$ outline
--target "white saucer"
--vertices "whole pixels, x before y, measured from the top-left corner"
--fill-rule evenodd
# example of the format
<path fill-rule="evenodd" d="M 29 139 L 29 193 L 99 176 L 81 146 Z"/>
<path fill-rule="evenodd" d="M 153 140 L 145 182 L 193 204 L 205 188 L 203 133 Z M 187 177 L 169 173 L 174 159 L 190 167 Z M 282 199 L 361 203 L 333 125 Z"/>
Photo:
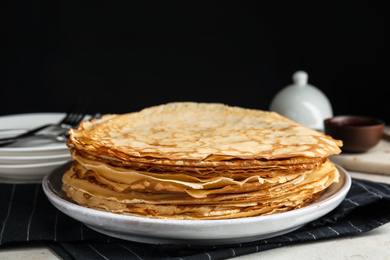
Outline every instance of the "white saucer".
<path fill-rule="evenodd" d="M 8 165 L 0 164 L 0 177 L 8 179 L 22 180 L 38 180 L 43 178 L 47 174 L 62 165 L 68 162 L 70 160 L 64 160 L 60 161 L 50 162 L 45 163 L 27 164 L 12 165 Z"/>
<path fill-rule="evenodd" d="M 177 220 L 145 218 L 116 214 L 92 209 L 80 206 L 63 199 L 64 195 L 61 189 L 62 185 L 62 177 L 68 165 L 64 165 L 46 176 L 43 181 L 43 189 L 52 204 L 64 213 L 103 234 L 127 240 L 146 243 L 159 244 L 203 244 L 212 245 L 249 242 L 284 234 L 297 229 L 308 223 L 325 215 L 337 207 L 344 199 L 351 186 L 351 179 L 348 173 L 341 167 L 337 167 L 340 172 L 340 181 L 331 185 L 321 196 L 317 201 L 303 208 L 273 215 L 245 218 L 221 220 Z"/>
<path fill-rule="evenodd" d="M 0 138 L 9 137 L 10 135 L 19 133 L 24 130 L 32 129 L 39 126 L 46 124 L 59 122 L 65 115 L 65 113 L 30 113 L 28 114 L 22 114 L 3 116 L 0 117 Z M 0 147 L 0 156 L 31 156 L 61 154 L 68 153 L 68 148 L 64 142 L 58 142 L 54 140 L 46 139 L 48 140 L 39 140 L 23 139 L 12 145 L 5 147 Z"/>
<path fill-rule="evenodd" d="M 35 156 L 0 156 L 0 165 L 5 165 L 9 164 L 13 165 L 24 164 L 33 164 L 40 163 L 53 162 L 69 160 L 71 159 L 70 153 L 67 149 L 66 153 L 55 154 L 51 155 Z"/>

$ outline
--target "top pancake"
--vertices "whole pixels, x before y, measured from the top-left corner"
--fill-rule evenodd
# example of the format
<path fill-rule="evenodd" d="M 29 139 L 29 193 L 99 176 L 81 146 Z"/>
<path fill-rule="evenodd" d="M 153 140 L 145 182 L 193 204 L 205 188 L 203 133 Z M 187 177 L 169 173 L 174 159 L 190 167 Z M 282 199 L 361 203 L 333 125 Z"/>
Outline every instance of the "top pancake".
<path fill-rule="evenodd" d="M 68 146 L 80 150 L 123 159 L 147 158 L 148 160 L 165 159 L 175 161 L 214 162 L 236 159 L 263 159 L 267 160 L 296 157 L 327 157 L 331 155 L 340 153 L 341 141 L 337 141 L 321 133 L 303 126 L 276 113 L 212 103 L 177 102 L 148 108 L 142 111 L 120 115 L 106 115 L 99 119 L 82 122 L 77 130 L 71 128 Z"/>

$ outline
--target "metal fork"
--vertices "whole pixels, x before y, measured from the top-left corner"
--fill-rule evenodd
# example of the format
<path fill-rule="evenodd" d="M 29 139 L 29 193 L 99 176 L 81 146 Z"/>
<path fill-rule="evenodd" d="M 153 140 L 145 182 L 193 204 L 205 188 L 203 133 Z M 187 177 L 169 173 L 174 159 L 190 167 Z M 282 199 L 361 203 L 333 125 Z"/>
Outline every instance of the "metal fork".
<path fill-rule="evenodd" d="M 34 136 L 38 136 L 51 137 L 56 139 L 59 141 L 66 141 L 68 132 L 70 128 L 75 127 L 83 120 L 87 113 L 88 107 L 89 107 L 87 103 L 76 103 L 67 113 L 61 121 L 55 124 L 46 124 L 30 130 L 22 134 L 13 137 L 5 138 L 0 139 L 0 146 L 8 145 L 18 140 L 29 137 Z"/>

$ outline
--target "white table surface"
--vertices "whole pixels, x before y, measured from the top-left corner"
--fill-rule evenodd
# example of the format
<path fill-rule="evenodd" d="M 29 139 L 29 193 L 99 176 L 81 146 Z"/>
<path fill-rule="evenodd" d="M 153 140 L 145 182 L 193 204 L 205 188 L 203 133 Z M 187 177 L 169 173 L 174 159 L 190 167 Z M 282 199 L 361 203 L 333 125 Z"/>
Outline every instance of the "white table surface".
<path fill-rule="evenodd" d="M 340 238 L 300 244 L 292 245 L 251 254 L 247 255 L 230 258 L 236 260 L 250 260 L 265 259 L 270 260 L 275 259 L 282 260 L 301 259 L 299 260 L 311 259 L 376 259 L 374 260 L 390 259 L 390 224 L 387 224 L 371 231 L 357 235 Z M 0 247 L 0 260 L 5 259 L 59 259 L 59 257 L 42 243 L 34 243 L 25 245 L 6 245 Z M 366 179 L 379 182 L 390 183 L 390 175 L 383 175 L 354 172 L 349 172 L 353 178 Z"/>

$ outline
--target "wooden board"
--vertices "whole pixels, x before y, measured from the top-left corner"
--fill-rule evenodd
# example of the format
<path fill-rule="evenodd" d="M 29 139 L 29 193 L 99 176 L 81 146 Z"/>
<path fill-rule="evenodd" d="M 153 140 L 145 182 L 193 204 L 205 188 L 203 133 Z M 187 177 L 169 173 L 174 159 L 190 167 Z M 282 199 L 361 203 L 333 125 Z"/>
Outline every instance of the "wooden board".
<path fill-rule="evenodd" d="M 364 153 L 343 153 L 336 155 L 330 157 L 331 161 L 339 165 L 347 170 L 362 172 L 365 172 L 381 174 L 390 174 L 390 141 L 385 140 L 381 140 L 378 145 L 368 151 Z"/>

